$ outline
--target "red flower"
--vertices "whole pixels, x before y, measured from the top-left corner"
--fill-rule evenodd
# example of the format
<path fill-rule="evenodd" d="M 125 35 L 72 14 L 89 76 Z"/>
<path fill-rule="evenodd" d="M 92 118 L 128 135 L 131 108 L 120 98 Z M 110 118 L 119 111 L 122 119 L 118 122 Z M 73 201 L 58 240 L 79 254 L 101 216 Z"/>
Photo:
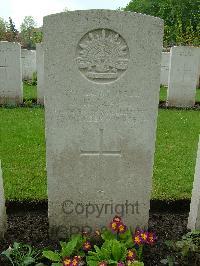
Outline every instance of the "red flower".
<path fill-rule="evenodd" d="M 145 231 L 141 231 L 140 235 L 142 239 L 143 243 L 147 243 L 149 233 Z"/>
<path fill-rule="evenodd" d="M 148 234 L 147 243 L 150 244 L 154 244 L 156 242 L 157 238 L 155 234 L 156 233 L 150 232 Z"/>
<path fill-rule="evenodd" d="M 126 225 L 122 222 L 121 218 L 117 216 L 115 216 L 110 224 L 110 227 L 112 231 L 117 233 L 121 234 L 125 233 L 127 229 Z"/>
<path fill-rule="evenodd" d="M 83 249 L 84 251 L 88 251 L 92 249 L 92 243 L 91 245 L 90 241 L 87 241 L 83 243 Z"/>
<path fill-rule="evenodd" d="M 154 244 L 157 238 L 155 234 L 156 233 L 141 230 L 137 229 L 139 230 L 136 230 L 134 237 L 133 235 L 133 240 L 136 244 L 140 245 L 141 244 Z"/>
<path fill-rule="evenodd" d="M 112 221 L 110 224 L 111 229 L 113 232 L 117 232 L 118 230 L 118 223 Z"/>
<path fill-rule="evenodd" d="M 118 262 L 117 265 L 118 266 L 124 266 L 126 265 L 122 262 Z"/>
<path fill-rule="evenodd" d="M 103 261 L 99 263 L 98 266 L 107 266 L 108 265 L 107 262 Z"/>
<path fill-rule="evenodd" d="M 120 223 L 121 223 L 122 219 L 120 218 L 122 217 L 116 216 L 113 218 L 113 222 Z"/>
<path fill-rule="evenodd" d="M 133 237 L 133 242 L 134 240 L 135 244 L 140 245 L 144 242 L 143 241 L 140 234 L 135 234 Z"/>
<path fill-rule="evenodd" d="M 63 266 L 70 266 L 72 261 L 71 260 L 69 257 L 66 257 L 63 261 Z"/>
<path fill-rule="evenodd" d="M 72 259 L 68 257 L 65 258 L 63 262 L 63 266 L 78 266 L 79 262 L 80 262 L 81 258 L 80 256 L 74 256 Z"/>
<path fill-rule="evenodd" d="M 136 259 L 136 255 L 135 251 L 130 249 L 130 251 L 129 249 L 127 255 L 126 260 L 129 261 L 134 261 Z"/>
<path fill-rule="evenodd" d="M 127 229 L 126 225 L 122 223 L 119 223 L 118 226 L 118 233 L 121 234 L 125 233 Z"/>

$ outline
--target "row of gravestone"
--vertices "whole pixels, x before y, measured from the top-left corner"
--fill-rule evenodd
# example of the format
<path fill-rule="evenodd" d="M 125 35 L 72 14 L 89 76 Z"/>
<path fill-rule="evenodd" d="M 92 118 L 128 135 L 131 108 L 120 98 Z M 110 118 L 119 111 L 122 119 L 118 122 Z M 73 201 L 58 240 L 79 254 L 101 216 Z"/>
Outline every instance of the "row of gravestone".
<path fill-rule="evenodd" d="M 183 107 L 192 106 L 195 104 L 196 88 L 200 87 L 200 48 L 196 47 L 182 47 L 172 47 L 169 54 L 168 52 L 162 52 L 161 67 L 161 84 L 167 86 L 168 86 L 167 101 L 168 105 L 171 106 Z"/>
<path fill-rule="evenodd" d="M 140 14 L 129 12 L 100 10 L 66 12 L 44 17 L 44 48 L 45 120 L 46 154 L 48 189 L 48 209 L 50 232 L 62 235 L 69 234 L 74 230 L 79 231 L 88 231 L 97 227 L 101 228 L 116 214 L 123 216 L 127 225 L 135 228 L 139 226 L 144 228 L 148 225 L 155 145 L 160 83 L 160 67 L 163 37 L 163 21 L 157 18 Z"/>
<path fill-rule="evenodd" d="M 1 104 L 6 103 L 22 103 L 22 91 L 21 74 L 23 80 L 28 80 L 32 78 L 33 73 L 37 71 L 37 104 L 44 104 L 44 57 L 43 44 L 36 44 L 36 51 L 21 49 L 19 48 L 19 44 L 16 43 L 0 42 L 0 71 L 1 83 L 0 90 Z M 161 59 L 161 65 L 160 84 L 168 86 L 168 91 L 167 102 L 169 106 L 185 107 L 194 105 L 195 103 L 196 87 L 199 87 L 200 67 L 200 48 L 188 47 L 172 47 L 170 53 L 163 51 Z M 21 52 L 21 65 L 20 63 L 20 50 Z M 35 55 L 37 50 L 37 56 Z"/>
<path fill-rule="evenodd" d="M 0 104 L 19 104 L 23 102 L 23 87 L 22 80 L 32 80 L 34 71 L 36 74 L 36 51 L 31 50 L 21 49 L 20 44 L 16 43 L 7 42 L 3 41 L 4 42 L 0 42 Z"/>
<path fill-rule="evenodd" d="M 174 49 L 177 49 L 177 46 L 176 48 L 172 48 L 171 47 L 170 52 L 162 52 L 161 65 L 161 71 L 160 80 L 160 84 L 164 86 L 168 86 L 169 76 L 169 71 L 171 62 L 172 54 L 175 54 Z M 197 88 L 200 87 L 200 74 L 200 70 L 197 72 L 199 72 L 197 76 L 198 76 L 197 78 L 197 82 L 196 86 Z M 179 52 L 181 52 L 180 48 L 181 49 L 185 49 L 179 46 L 179 48 L 178 46 Z M 177 61 L 180 62 L 179 64 L 181 64 L 180 59 L 182 59 L 181 58 Z"/>

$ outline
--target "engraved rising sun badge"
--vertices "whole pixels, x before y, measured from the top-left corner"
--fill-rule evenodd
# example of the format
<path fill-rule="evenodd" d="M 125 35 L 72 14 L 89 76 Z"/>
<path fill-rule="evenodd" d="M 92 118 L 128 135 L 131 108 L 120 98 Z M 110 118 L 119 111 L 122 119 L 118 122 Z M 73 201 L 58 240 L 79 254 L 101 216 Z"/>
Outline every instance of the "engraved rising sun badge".
<path fill-rule="evenodd" d="M 84 76 L 90 80 L 101 83 L 106 83 L 111 82 L 117 79 L 125 72 L 128 67 L 129 55 L 129 50 L 125 40 L 117 33 L 115 31 L 107 29 L 97 29 L 87 33 L 80 41 L 77 48 L 76 55 L 76 61 L 78 65 L 79 69 Z"/>

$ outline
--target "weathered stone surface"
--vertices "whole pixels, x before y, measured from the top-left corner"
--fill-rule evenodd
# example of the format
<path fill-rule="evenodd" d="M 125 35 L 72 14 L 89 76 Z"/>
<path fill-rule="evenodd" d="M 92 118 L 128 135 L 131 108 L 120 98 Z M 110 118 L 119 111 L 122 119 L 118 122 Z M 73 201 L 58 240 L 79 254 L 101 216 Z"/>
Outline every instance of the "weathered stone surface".
<path fill-rule="evenodd" d="M 22 65 L 22 76 L 23 80 L 31 80 L 33 76 L 33 73 L 36 72 L 36 52 L 37 51 L 33 50 L 22 49 L 21 53 Z"/>
<path fill-rule="evenodd" d="M 22 79 L 21 60 L 21 47 L 18 43 L 4 42 L 0 42 L 0 104 L 18 104 L 22 103 L 23 99 Z"/>
<path fill-rule="evenodd" d="M 168 86 L 168 83 L 169 69 L 170 53 L 168 52 L 162 52 L 161 65 L 161 79 L 160 84 L 167 86 Z"/>
<path fill-rule="evenodd" d="M 37 103 L 43 105 L 44 103 L 44 56 L 43 45 L 41 42 L 40 44 L 36 44 L 36 55 L 37 73 Z"/>
<path fill-rule="evenodd" d="M 188 221 L 188 228 L 192 230 L 200 230 L 200 139 L 199 137 L 199 141 L 197 154 L 195 172 L 193 186 L 191 202 L 190 207 L 190 211 Z"/>
<path fill-rule="evenodd" d="M 3 179 L 1 165 L 1 160 L 0 162 L 0 238 L 3 238 L 5 233 L 7 229 L 7 219 L 6 214 L 5 201 L 4 194 Z"/>
<path fill-rule="evenodd" d="M 195 102 L 196 86 L 197 82 L 199 62 L 199 52 L 197 48 L 193 47 L 189 47 L 187 46 L 183 47 L 179 46 L 179 47 L 171 47 L 170 58 L 169 83 L 168 86 L 168 106 L 186 107 L 194 106 Z"/>
<path fill-rule="evenodd" d="M 198 68 L 197 78 L 197 82 L 196 87 L 199 88 L 200 88 L 200 48 L 195 48 L 198 49 L 199 65 Z"/>
<path fill-rule="evenodd" d="M 75 231 L 104 226 L 108 224 L 109 220 L 116 214 L 122 215 L 128 226 L 139 226 L 144 227 L 148 225 L 155 140 L 160 79 L 160 66 L 162 45 L 163 23 L 160 19 L 135 13 L 103 10 L 67 12 L 44 17 L 45 71 L 45 84 L 47 89 L 45 93 L 46 128 L 48 191 L 50 232 L 64 235 Z"/>

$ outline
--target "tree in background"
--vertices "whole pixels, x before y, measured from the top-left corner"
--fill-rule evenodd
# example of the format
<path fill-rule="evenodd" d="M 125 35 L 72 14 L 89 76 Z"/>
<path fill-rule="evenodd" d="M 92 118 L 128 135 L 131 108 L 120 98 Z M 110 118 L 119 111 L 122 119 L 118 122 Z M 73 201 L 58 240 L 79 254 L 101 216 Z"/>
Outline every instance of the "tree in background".
<path fill-rule="evenodd" d="M 6 34 L 8 25 L 7 24 L 4 20 L 4 19 L 0 17 L 0 41 L 6 40 Z"/>
<path fill-rule="evenodd" d="M 7 28 L 6 36 L 6 40 L 10 42 L 17 42 L 19 37 L 19 34 L 11 17 L 9 17 L 9 22 Z"/>
<path fill-rule="evenodd" d="M 20 27 L 21 32 L 20 35 L 21 44 L 24 48 L 31 49 L 35 49 L 37 43 L 42 41 L 42 33 L 41 29 L 39 29 L 38 30 L 37 25 L 32 16 L 26 16 Z"/>
<path fill-rule="evenodd" d="M 163 19 L 165 24 L 164 29 L 164 46 L 183 45 L 189 45 L 200 46 L 200 11 L 199 13 L 200 4 L 199 0 L 131 0 L 129 4 L 123 9 L 126 11 L 133 11 L 159 17 Z"/>

